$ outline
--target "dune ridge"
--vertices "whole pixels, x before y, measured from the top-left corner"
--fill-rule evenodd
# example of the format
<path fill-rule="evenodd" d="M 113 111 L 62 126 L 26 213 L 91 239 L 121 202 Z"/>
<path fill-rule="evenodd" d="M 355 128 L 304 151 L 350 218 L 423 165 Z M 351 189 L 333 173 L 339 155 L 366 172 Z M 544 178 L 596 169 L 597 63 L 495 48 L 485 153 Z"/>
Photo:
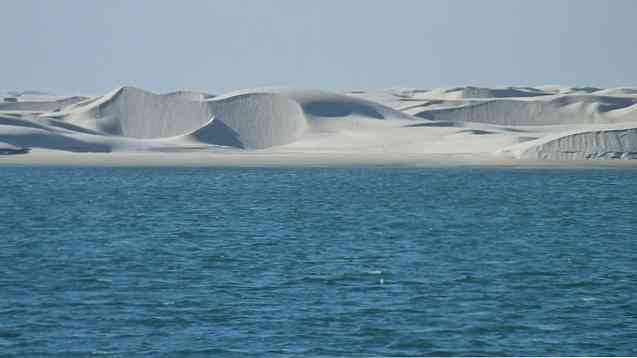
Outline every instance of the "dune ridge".
<path fill-rule="evenodd" d="M 516 99 L 495 99 L 464 104 L 454 107 L 438 109 L 427 109 L 417 112 L 412 108 L 410 109 L 415 116 L 435 120 L 447 120 L 486 123 L 504 125 L 552 125 L 585 123 L 609 123 L 623 121 L 637 121 L 637 98 L 588 95 L 556 95 L 532 101 Z"/>
<path fill-rule="evenodd" d="M 517 157 L 526 159 L 561 160 L 604 159 L 637 159 L 637 123 L 631 123 L 597 129 L 582 129 L 564 132 L 548 136 L 503 149 L 503 152 L 514 153 Z"/>
<path fill-rule="evenodd" d="M 21 148 L 32 149 L 26 156 L 42 155 L 48 151 L 109 153 L 114 152 L 151 152 L 208 153 L 215 156 L 236 153 L 272 156 L 314 153 L 336 157 L 349 155 L 390 156 L 439 155 L 544 160 L 637 159 L 637 89 L 557 86 L 558 85 L 486 88 L 473 86 L 433 89 L 352 90 L 340 93 L 309 89 L 277 88 L 259 88 L 242 90 L 216 96 L 200 91 L 179 91 L 157 94 L 133 87 L 120 87 L 100 96 L 56 96 L 39 93 L 31 95 L 15 92 L 15 97 L 2 97 L 0 101 L 0 141 L 9 153 Z"/>

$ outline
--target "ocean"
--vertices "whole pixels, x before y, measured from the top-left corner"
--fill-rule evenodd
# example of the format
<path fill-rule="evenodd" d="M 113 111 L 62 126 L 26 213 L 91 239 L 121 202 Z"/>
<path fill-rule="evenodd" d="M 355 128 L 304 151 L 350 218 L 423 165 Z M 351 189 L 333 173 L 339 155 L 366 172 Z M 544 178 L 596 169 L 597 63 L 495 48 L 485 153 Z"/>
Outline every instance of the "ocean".
<path fill-rule="evenodd" d="M 637 169 L 363 168 L 324 169 L 15 167 L 0 167 L 0 357 L 235 357 L 521 355 L 637 355 Z"/>

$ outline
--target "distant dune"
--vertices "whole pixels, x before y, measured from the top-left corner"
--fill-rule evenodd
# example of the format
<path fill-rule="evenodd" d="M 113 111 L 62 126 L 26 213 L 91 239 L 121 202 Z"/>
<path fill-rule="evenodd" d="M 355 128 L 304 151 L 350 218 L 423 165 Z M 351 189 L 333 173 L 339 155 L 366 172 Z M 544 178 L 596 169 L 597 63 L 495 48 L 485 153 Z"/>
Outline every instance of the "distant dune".
<path fill-rule="evenodd" d="M 637 88 L 616 88 L 572 87 L 549 85 L 534 87 L 500 87 L 494 88 L 462 87 L 425 90 L 417 89 L 392 89 L 336 93 L 317 90 L 279 88 L 263 88 L 244 90 L 217 96 L 202 92 L 184 91 L 156 94 L 132 87 L 121 87 L 99 97 L 61 97 L 38 92 L 7 92 L 0 102 L 0 153 L 23 155 L 10 157 L 12 162 L 18 162 L 23 158 L 43 158 L 54 153 L 74 152 L 87 153 L 179 153 L 185 158 L 189 155 L 230 156 L 238 158 L 253 156 L 301 160 L 305 156 L 319 155 L 336 160 L 349 156 L 365 157 L 368 162 L 386 162 L 387 158 L 435 156 L 439 160 L 461 156 L 468 161 L 490 159 L 534 160 L 637 159 Z"/>

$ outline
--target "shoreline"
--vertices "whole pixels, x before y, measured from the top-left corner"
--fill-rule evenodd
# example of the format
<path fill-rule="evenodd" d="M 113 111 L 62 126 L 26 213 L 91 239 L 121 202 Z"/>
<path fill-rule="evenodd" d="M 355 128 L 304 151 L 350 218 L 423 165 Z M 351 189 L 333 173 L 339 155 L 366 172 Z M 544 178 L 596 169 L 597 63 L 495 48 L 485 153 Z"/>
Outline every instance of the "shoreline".
<path fill-rule="evenodd" d="M 467 154 L 423 154 L 387 153 L 383 154 L 335 153 L 262 152 L 257 151 L 244 153 L 236 152 L 227 153 L 209 152 L 168 153 L 150 152 L 82 153 L 74 153 L 54 151 L 36 151 L 26 154 L 6 155 L 0 156 L 0 167 L 15 166 L 70 167 L 149 167 L 220 168 L 225 167 L 248 168 L 338 168 L 361 167 L 416 168 L 448 168 L 469 167 L 481 168 L 596 169 L 637 169 L 637 161 L 629 160 L 539 160 L 517 159 L 491 155 Z"/>

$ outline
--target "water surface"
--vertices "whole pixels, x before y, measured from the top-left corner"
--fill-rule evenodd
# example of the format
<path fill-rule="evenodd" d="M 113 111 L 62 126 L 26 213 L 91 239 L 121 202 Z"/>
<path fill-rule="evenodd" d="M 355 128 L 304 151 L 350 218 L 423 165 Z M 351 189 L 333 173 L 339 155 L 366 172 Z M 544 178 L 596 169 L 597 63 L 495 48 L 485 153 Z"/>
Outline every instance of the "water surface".
<path fill-rule="evenodd" d="M 4 356 L 81 357 L 96 355 L 117 357 L 302 356 L 500 355 L 637 355 L 637 254 L 636 227 L 637 170 L 460 169 L 192 169 L 0 167 L 0 351 Z"/>

